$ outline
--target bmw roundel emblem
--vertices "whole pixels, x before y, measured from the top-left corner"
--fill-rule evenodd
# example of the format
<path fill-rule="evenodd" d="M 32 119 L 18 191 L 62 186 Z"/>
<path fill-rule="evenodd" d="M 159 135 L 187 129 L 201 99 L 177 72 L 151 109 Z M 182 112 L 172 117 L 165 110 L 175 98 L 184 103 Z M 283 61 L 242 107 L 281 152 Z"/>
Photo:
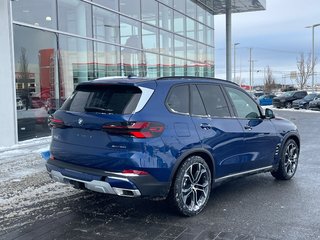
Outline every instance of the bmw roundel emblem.
<path fill-rule="evenodd" d="M 81 125 L 83 125 L 83 121 L 84 122 L 82 118 L 79 118 L 78 120 L 78 124 Z"/>

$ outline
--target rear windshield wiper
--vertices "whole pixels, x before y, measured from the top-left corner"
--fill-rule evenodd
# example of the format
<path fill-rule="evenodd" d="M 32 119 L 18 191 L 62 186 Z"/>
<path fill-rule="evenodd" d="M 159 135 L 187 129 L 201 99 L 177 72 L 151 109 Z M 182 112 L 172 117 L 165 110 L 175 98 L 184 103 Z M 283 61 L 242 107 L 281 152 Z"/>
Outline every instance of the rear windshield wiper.
<path fill-rule="evenodd" d="M 86 107 L 84 108 L 86 112 L 95 112 L 108 113 L 112 113 L 115 111 L 112 109 L 107 109 L 99 107 Z"/>

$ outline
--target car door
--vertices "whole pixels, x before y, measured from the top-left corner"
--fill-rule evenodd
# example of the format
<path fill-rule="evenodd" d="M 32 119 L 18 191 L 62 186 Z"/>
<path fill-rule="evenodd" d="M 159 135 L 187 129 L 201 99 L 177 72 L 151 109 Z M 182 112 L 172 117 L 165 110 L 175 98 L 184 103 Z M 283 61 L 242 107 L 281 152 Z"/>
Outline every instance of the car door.
<path fill-rule="evenodd" d="M 270 119 L 267 119 L 262 116 L 260 109 L 253 99 L 250 98 L 244 91 L 231 87 L 225 87 L 226 92 L 234 109 L 234 113 L 242 127 L 244 132 L 244 143 L 243 150 L 245 153 L 243 159 L 241 171 L 245 171 L 267 167 L 272 165 L 277 146 L 281 139 L 276 135 L 276 130 Z"/>
<path fill-rule="evenodd" d="M 220 85 L 216 84 L 195 84 L 190 86 L 191 105 L 191 116 L 201 141 L 204 148 L 211 152 L 215 162 L 215 178 L 219 178 L 230 174 L 239 172 L 241 168 L 241 160 L 243 145 L 243 130 L 238 120 L 232 117 Z"/>

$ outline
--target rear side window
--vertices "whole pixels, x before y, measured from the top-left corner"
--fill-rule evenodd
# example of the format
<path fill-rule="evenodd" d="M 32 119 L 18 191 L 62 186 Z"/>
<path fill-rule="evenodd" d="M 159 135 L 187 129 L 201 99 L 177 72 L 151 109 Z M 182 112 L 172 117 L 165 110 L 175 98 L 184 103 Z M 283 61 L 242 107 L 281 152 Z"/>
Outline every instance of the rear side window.
<path fill-rule="evenodd" d="M 197 86 L 199 90 L 200 94 L 205 106 L 208 115 L 212 117 L 231 117 L 228 106 L 221 89 L 218 85 L 208 84 L 199 84 Z"/>
<path fill-rule="evenodd" d="M 113 114 L 130 114 L 134 112 L 137 105 L 141 96 L 141 90 L 137 87 L 132 86 L 98 85 L 79 85 L 73 95 L 64 103 L 61 109 L 68 111 L 79 112 L 95 112 Z"/>
<path fill-rule="evenodd" d="M 173 87 L 168 96 L 166 104 L 170 110 L 176 113 L 189 114 L 189 89 L 188 85 L 180 85 L 182 86 L 177 86 Z"/>

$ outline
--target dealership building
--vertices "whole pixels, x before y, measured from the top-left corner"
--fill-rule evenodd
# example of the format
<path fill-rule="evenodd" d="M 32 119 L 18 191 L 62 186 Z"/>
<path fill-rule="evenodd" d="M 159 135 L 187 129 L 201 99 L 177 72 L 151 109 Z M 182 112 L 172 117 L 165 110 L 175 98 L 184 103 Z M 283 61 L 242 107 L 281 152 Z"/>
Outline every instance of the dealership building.
<path fill-rule="evenodd" d="M 0 25 L 1 29 L 0 40 L 0 107 L 1 111 L 0 126 L 0 146 L 10 146 L 24 140 L 51 135 L 47 125 L 48 109 L 57 109 L 73 91 L 78 83 L 102 77 L 121 76 L 157 77 L 168 76 L 191 76 L 214 77 L 215 62 L 214 55 L 214 15 L 226 14 L 227 78 L 231 75 L 231 15 L 234 13 L 265 10 L 265 0 L 91 0 L 1 0 L 0 5 Z"/>

